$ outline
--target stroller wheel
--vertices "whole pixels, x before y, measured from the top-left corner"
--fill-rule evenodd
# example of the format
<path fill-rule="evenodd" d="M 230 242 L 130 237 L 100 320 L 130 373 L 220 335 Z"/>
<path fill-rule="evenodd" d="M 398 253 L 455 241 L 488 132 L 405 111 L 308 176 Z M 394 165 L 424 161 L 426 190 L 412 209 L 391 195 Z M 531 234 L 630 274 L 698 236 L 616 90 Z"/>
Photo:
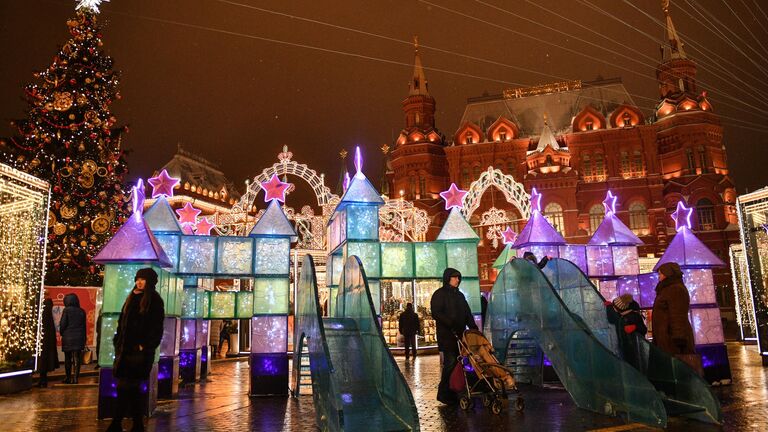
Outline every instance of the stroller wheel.
<path fill-rule="evenodd" d="M 469 397 L 465 396 L 461 396 L 459 403 L 460 408 L 465 411 L 470 409 L 473 407 L 473 403 L 471 399 Z"/>
<path fill-rule="evenodd" d="M 491 405 L 491 411 L 496 415 L 500 414 L 502 410 L 503 403 L 501 399 L 494 399 Z"/>
<path fill-rule="evenodd" d="M 522 412 L 525 408 L 525 402 L 523 398 L 519 397 L 517 397 L 515 401 L 515 408 L 518 412 Z"/>
<path fill-rule="evenodd" d="M 493 398 L 491 395 L 487 394 L 485 394 L 484 396 L 483 394 L 482 400 L 483 406 L 486 407 L 490 406 L 493 400 Z"/>

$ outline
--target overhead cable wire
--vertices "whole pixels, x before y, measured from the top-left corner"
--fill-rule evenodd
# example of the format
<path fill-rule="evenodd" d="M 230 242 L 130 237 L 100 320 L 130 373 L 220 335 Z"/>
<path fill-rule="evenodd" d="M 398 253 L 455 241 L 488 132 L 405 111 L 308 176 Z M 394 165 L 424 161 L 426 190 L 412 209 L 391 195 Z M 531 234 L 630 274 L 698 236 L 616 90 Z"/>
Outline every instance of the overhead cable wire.
<path fill-rule="evenodd" d="M 714 14 L 702 5 L 693 5 L 687 0 L 685 0 L 688 5 L 702 17 L 706 14 L 712 22 L 718 25 L 717 28 L 718 32 L 725 36 L 725 30 L 742 43 L 740 44 L 734 43 L 731 38 L 726 36 L 726 40 L 734 46 L 739 49 L 744 46 L 752 51 L 764 61 L 768 62 L 768 59 L 753 46 L 753 45 L 740 35 L 733 31 L 730 26 L 725 24 Z M 725 2 L 725 5 L 733 14 L 746 30 L 751 34 L 751 32 L 746 24 L 741 19 L 737 13 Z M 758 40 L 758 44 L 765 50 L 765 48 Z"/>
<path fill-rule="evenodd" d="M 325 48 L 307 44 L 276 39 L 194 24 L 160 18 L 115 11 L 105 11 L 105 13 L 124 16 L 136 19 L 141 19 L 153 22 L 174 25 L 182 27 L 250 39 L 307 49 L 361 59 L 407 67 L 413 67 L 412 63 L 408 63 L 333 49 Z M 428 67 L 422 67 L 426 70 L 445 73 L 451 75 L 500 83 L 515 86 L 524 87 L 524 84 L 471 74 L 464 73 L 440 68 Z M 756 123 L 721 115 L 717 115 L 723 119 L 745 124 L 750 126 L 736 126 L 740 128 L 753 129 L 760 132 L 768 133 L 768 127 L 761 129 L 754 129 Z M 658 103 L 658 100 L 643 96 L 626 93 L 632 96 Z M 587 99 L 599 100 L 597 98 L 585 97 Z"/>
<path fill-rule="evenodd" d="M 753 18 L 754 22 L 756 22 L 767 35 L 768 33 L 768 28 L 765 27 L 761 19 L 757 17 L 756 13 L 746 4 L 745 0 L 740 0 L 741 3 L 744 7 L 751 15 Z M 768 17 L 764 17 L 764 19 L 768 20 Z"/>
<path fill-rule="evenodd" d="M 630 56 L 596 43 L 584 39 L 572 34 L 547 25 L 500 7 L 493 5 L 481 0 L 474 1 L 490 8 L 496 11 L 502 12 L 514 17 L 543 27 L 554 32 L 558 33 L 594 47 L 602 49 L 627 60 L 655 69 L 656 65 L 645 62 L 635 57 Z M 712 83 L 698 79 L 700 84 L 714 92 L 721 93 L 730 99 L 738 103 L 746 104 L 742 99 L 736 98 Z M 722 79 L 726 83 L 732 86 L 738 90 L 742 90 L 740 88 L 717 73 L 712 74 Z M 758 103 L 768 103 L 768 93 L 763 99 L 756 98 Z M 762 109 L 752 105 L 747 105 L 756 110 L 759 110 L 768 115 L 768 109 Z M 636 50 L 640 57 L 644 57 L 653 61 L 657 60 Z M 753 94 L 749 96 L 755 97 Z"/>
<path fill-rule="evenodd" d="M 768 53 L 768 51 L 762 43 L 750 29 L 748 25 L 747 25 L 730 5 L 724 0 L 722 0 L 724 4 L 731 12 L 741 24 L 742 26 L 762 49 L 764 52 Z M 744 1 L 742 0 L 742 5 Z"/>

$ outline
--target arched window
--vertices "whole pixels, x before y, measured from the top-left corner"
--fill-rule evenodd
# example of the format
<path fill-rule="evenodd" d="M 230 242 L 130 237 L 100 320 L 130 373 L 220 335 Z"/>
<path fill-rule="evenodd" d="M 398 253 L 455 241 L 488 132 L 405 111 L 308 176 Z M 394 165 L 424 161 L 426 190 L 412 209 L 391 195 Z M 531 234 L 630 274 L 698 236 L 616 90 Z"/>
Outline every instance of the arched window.
<path fill-rule="evenodd" d="M 470 185 L 471 181 L 469 172 L 468 168 L 464 168 L 462 171 L 462 175 L 461 182 L 462 186 L 464 189 L 468 189 Z"/>
<path fill-rule="evenodd" d="M 589 211 L 589 218 L 590 234 L 593 234 L 597 229 L 604 217 L 604 206 L 601 204 L 596 204 L 591 207 Z"/>
<path fill-rule="evenodd" d="M 699 230 L 703 230 L 706 231 L 715 229 L 715 221 L 714 204 L 708 199 L 704 198 L 699 200 L 696 204 L 696 212 L 698 220 L 698 224 Z"/>
<path fill-rule="evenodd" d="M 561 205 L 553 202 L 548 204 L 544 209 L 543 216 L 554 226 L 556 230 L 562 234 L 564 233 L 564 224 L 563 209 Z"/>
<path fill-rule="evenodd" d="M 473 177 L 472 181 L 474 181 L 478 179 L 480 177 L 481 171 L 479 166 L 474 166 L 473 169 Z"/>
<path fill-rule="evenodd" d="M 472 132 L 467 132 L 465 142 L 467 144 L 473 144 L 473 137 L 471 133 Z"/>
<path fill-rule="evenodd" d="M 499 140 L 502 141 L 502 142 L 507 140 L 507 130 L 503 128 L 499 130 Z"/>
<path fill-rule="evenodd" d="M 589 182 L 593 181 L 592 178 L 593 173 L 592 170 L 592 162 L 589 154 L 584 154 L 581 159 L 582 165 L 582 175 L 585 182 Z"/>
<path fill-rule="evenodd" d="M 419 194 L 421 199 L 422 199 L 426 198 L 426 178 L 422 176 L 419 179 Z"/>
<path fill-rule="evenodd" d="M 636 235 L 645 235 L 649 233 L 649 224 L 647 208 L 643 203 L 637 202 L 630 204 L 629 208 L 630 222 L 630 228 Z"/>
<path fill-rule="evenodd" d="M 622 117 L 623 121 L 623 125 L 624 127 L 628 127 L 632 126 L 631 121 L 631 114 L 627 111 L 625 111 Z"/>
<path fill-rule="evenodd" d="M 623 178 L 630 178 L 631 174 L 629 156 L 625 150 L 620 153 L 620 165 L 621 173 Z"/>
<path fill-rule="evenodd" d="M 516 173 L 516 162 L 513 158 L 513 160 L 509 160 L 507 163 L 507 174 L 510 175 L 514 176 Z"/>
<path fill-rule="evenodd" d="M 632 172 L 635 177 L 644 177 L 643 160 L 643 156 L 641 150 L 635 150 L 632 157 L 631 168 Z"/>

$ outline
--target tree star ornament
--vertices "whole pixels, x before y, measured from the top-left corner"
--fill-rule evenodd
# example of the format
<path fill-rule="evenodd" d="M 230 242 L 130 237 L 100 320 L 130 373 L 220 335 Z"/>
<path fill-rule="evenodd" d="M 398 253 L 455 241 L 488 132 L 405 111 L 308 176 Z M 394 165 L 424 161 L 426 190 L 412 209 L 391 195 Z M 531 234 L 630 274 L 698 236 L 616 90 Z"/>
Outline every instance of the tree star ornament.
<path fill-rule="evenodd" d="M 501 233 L 503 239 L 503 243 L 506 245 L 510 245 L 514 243 L 517 237 L 517 233 L 513 231 L 510 227 L 507 227 L 506 230 Z"/>
<path fill-rule="evenodd" d="M 152 198 L 155 198 L 159 196 L 173 197 L 173 189 L 180 183 L 180 179 L 174 178 L 169 175 L 165 169 L 163 169 L 158 176 L 154 177 L 148 179 L 148 183 L 153 187 Z"/>
<path fill-rule="evenodd" d="M 179 217 L 179 221 L 182 225 L 187 224 L 195 225 L 197 221 L 196 222 L 196 218 L 201 212 L 201 210 L 194 208 L 188 201 L 183 208 L 175 210 Z"/>
<path fill-rule="evenodd" d="M 534 187 L 531 191 L 530 197 L 531 209 L 532 212 L 541 212 L 541 203 L 542 195 L 538 192 L 536 188 Z"/>
<path fill-rule="evenodd" d="M 277 200 L 284 203 L 285 201 L 285 195 L 290 185 L 291 184 L 280 181 L 277 175 L 273 174 L 269 181 L 261 182 L 261 185 L 265 192 L 265 202 L 269 202 L 273 200 Z"/>
<path fill-rule="evenodd" d="M 676 231 L 680 231 L 684 228 L 691 229 L 691 217 L 693 212 L 693 208 L 687 208 L 683 202 L 684 201 L 679 201 L 676 210 L 670 215 L 675 222 L 676 227 Z"/>
<path fill-rule="evenodd" d="M 602 203 L 604 206 L 606 215 L 615 214 L 615 212 L 617 197 L 613 195 L 613 193 L 609 190 L 605 198 Z"/>
<path fill-rule="evenodd" d="M 138 179 L 136 186 L 132 187 L 132 205 L 133 215 L 143 215 L 143 208 L 145 200 L 145 189 L 144 184 L 142 179 Z"/>
<path fill-rule="evenodd" d="M 84 9 L 89 10 L 95 13 L 100 13 L 99 7 L 102 2 L 109 2 L 109 0 L 77 0 L 76 10 Z"/>
<path fill-rule="evenodd" d="M 463 208 L 463 200 L 468 192 L 460 189 L 453 182 L 447 191 L 440 192 L 441 199 L 442 197 L 445 201 L 445 209 L 449 210 L 455 207 L 460 209 Z"/>
<path fill-rule="evenodd" d="M 208 221 L 207 217 L 203 217 L 196 225 L 196 235 L 210 235 L 211 229 L 215 227 L 215 224 Z"/>

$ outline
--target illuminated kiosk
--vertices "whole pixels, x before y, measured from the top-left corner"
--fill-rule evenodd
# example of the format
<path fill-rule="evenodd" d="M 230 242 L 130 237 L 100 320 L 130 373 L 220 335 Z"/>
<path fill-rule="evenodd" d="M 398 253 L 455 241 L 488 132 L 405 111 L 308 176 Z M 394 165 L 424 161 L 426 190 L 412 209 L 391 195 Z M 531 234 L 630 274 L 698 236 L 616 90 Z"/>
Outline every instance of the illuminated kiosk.
<path fill-rule="evenodd" d="M 323 317 L 319 301 L 318 289 L 311 255 L 305 255 L 296 293 L 296 325 L 294 337 L 293 377 L 292 381 L 293 397 L 300 395 L 302 358 L 308 359 L 317 428 L 322 431 L 420 431 L 417 409 L 411 391 L 385 342 L 363 264 L 356 256 L 349 257 L 342 269 L 343 273 L 336 288 L 336 299 L 328 317 Z"/>
<path fill-rule="evenodd" d="M 432 242 L 380 242 L 379 237 L 379 216 L 378 209 L 384 202 L 378 193 L 362 172 L 362 162 L 358 148 L 355 159 L 356 173 L 352 178 L 341 200 L 329 220 L 329 247 L 331 251 L 327 261 L 327 284 L 330 289 L 330 311 L 333 309 L 344 262 L 348 256 L 357 255 L 365 266 L 369 286 L 377 314 L 381 315 L 384 337 L 390 347 L 396 347 L 398 343 L 397 317 L 409 301 L 422 318 L 422 330 L 423 340 L 416 340 L 420 349 L 436 347 L 435 326 L 429 311 L 429 303 L 432 295 L 442 284 L 442 275 L 445 267 L 453 267 L 460 271 L 463 277 L 460 289 L 464 294 L 476 319 L 479 323 L 481 309 L 477 259 L 477 249 L 478 237 L 463 217 L 459 209 L 461 197 L 446 204 L 451 211 L 447 220 L 436 241 Z M 449 199 L 458 193 L 462 198 L 466 192 L 460 191 L 454 186 L 442 194 L 444 198 Z"/>
<path fill-rule="evenodd" d="M 768 216 L 768 188 L 761 189 L 738 197 L 737 206 L 744 259 L 744 273 L 745 277 L 743 303 L 741 296 L 737 306 L 737 311 L 743 317 L 751 317 L 754 321 L 754 331 L 763 365 L 768 367 L 768 280 Z M 742 318 L 742 322 L 747 322 L 747 318 Z M 743 323 L 741 327 L 749 327 Z"/>
<path fill-rule="evenodd" d="M 139 180 L 137 186 L 132 187 L 133 213 L 113 237 L 94 258 L 94 262 L 105 265 L 100 333 L 99 376 L 98 419 L 111 417 L 117 402 L 117 380 L 113 375 L 114 348 L 113 339 L 117 329 L 119 315 L 125 300 L 134 286 L 134 278 L 137 271 L 145 267 L 152 267 L 158 274 L 157 292 L 163 298 L 166 317 L 166 331 L 170 321 L 177 318 L 180 311 L 179 294 L 175 278 L 165 269 L 171 267 L 171 262 L 144 219 L 142 213 L 144 198 L 144 188 L 143 181 Z M 162 349 L 159 348 L 148 380 L 140 386 L 144 395 L 143 408 L 147 415 L 151 415 L 156 406 L 158 369 L 157 363 Z"/>
<path fill-rule="evenodd" d="M 287 321 L 289 304 L 289 251 L 296 234 L 286 217 L 278 201 L 283 201 L 288 184 L 281 182 L 275 176 L 262 184 L 269 207 L 247 236 L 210 236 L 212 225 L 204 218 L 197 222 L 199 212 L 189 204 L 177 211 L 182 230 L 178 231 L 174 216 L 166 200 L 161 197 L 147 213 L 156 223 L 158 240 L 171 257 L 173 273 L 183 282 L 182 320 L 180 344 L 181 377 L 183 381 L 192 382 L 199 379 L 208 359 L 208 319 L 250 319 L 251 354 L 250 395 L 288 395 Z M 251 282 L 249 291 L 212 291 L 212 280 L 219 278 L 247 279 Z M 198 235 L 190 234 L 194 225 Z"/>
<path fill-rule="evenodd" d="M 3 271 L 3 277 L 0 281 L 0 314 L 2 318 L 0 334 L 0 395 L 29 389 L 32 385 L 32 373 L 37 367 L 36 362 L 39 343 L 42 337 L 39 319 L 43 294 L 43 280 L 45 265 L 49 195 L 49 185 L 44 181 L 0 163 L 0 267 Z"/>

